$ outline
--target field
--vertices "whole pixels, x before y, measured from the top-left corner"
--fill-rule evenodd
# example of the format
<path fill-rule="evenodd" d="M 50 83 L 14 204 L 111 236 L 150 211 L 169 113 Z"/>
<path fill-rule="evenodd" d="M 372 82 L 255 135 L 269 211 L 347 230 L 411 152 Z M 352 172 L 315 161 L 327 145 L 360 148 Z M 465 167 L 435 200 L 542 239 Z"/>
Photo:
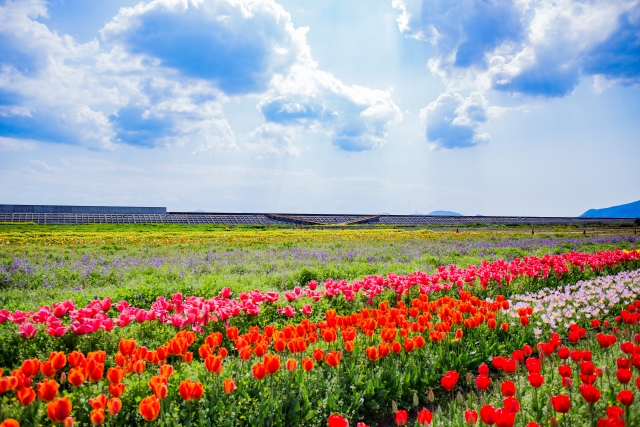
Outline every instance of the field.
<path fill-rule="evenodd" d="M 0 225 L 0 368 L 0 419 L 15 420 L 22 426 L 75 421 L 76 425 L 251 426 L 274 425 L 339 426 L 361 422 L 371 426 L 408 425 L 554 425 L 640 425 L 640 404 L 632 398 L 640 385 L 640 332 L 638 325 L 640 306 L 640 237 L 631 229 L 558 229 L 536 230 L 517 228 L 291 230 L 283 229 L 234 229 L 204 226 L 60 226 Z"/>

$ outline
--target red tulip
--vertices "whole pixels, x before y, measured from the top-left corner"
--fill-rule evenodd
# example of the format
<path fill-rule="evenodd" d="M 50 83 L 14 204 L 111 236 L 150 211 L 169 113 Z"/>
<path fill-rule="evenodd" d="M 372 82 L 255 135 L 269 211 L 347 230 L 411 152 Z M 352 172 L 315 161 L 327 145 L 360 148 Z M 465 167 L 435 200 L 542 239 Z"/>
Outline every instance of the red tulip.
<path fill-rule="evenodd" d="M 617 399 L 622 405 L 626 406 L 630 406 L 633 402 L 634 398 L 634 393 L 629 390 L 623 390 L 618 393 L 617 398 Z"/>
<path fill-rule="evenodd" d="M 332 414 L 328 419 L 327 421 L 328 427 L 348 427 L 349 425 L 348 420 L 338 414 Z"/>
<path fill-rule="evenodd" d="M 628 384 L 631 380 L 633 373 L 628 369 L 618 369 L 616 373 L 616 377 L 621 384 Z"/>
<path fill-rule="evenodd" d="M 459 378 L 459 374 L 455 371 L 448 371 L 443 377 L 441 381 L 442 386 L 445 390 L 449 391 L 453 390 Z"/>
<path fill-rule="evenodd" d="M 527 376 L 528 380 L 532 387 L 537 388 L 539 388 L 544 382 L 544 377 L 538 373 L 532 373 Z"/>
<path fill-rule="evenodd" d="M 511 381 L 507 380 L 502 383 L 501 387 L 501 391 L 503 395 L 503 396 L 508 397 L 514 396 L 516 392 L 515 384 Z"/>
<path fill-rule="evenodd" d="M 418 413 L 417 420 L 419 424 L 423 426 L 427 426 L 430 425 L 433 419 L 433 415 L 432 412 L 426 409 L 423 409 Z"/>
<path fill-rule="evenodd" d="M 396 425 L 400 426 L 404 426 L 407 423 L 408 419 L 408 415 L 407 411 L 403 410 L 398 410 L 395 415 L 395 419 Z"/>
<path fill-rule="evenodd" d="M 72 409 L 72 405 L 68 397 L 63 397 L 52 401 L 47 404 L 47 414 L 50 420 L 55 423 L 59 422 L 63 422 L 69 415 Z"/>
<path fill-rule="evenodd" d="M 154 421 L 158 416 L 160 412 L 160 401 L 154 396 L 150 396 L 141 400 L 139 407 L 139 411 L 140 415 L 148 421 Z"/>
<path fill-rule="evenodd" d="M 551 396 L 552 405 L 555 411 L 561 413 L 566 413 L 570 410 L 571 406 L 571 402 L 568 396 L 560 394 L 562 395 Z"/>
<path fill-rule="evenodd" d="M 594 386 L 590 384 L 582 384 L 579 388 L 580 392 L 587 403 L 592 404 L 596 403 L 600 398 L 600 391 Z"/>
<path fill-rule="evenodd" d="M 478 419 L 478 413 L 474 410 L 470 409 L 464 412 L 464 414 L 465 422 L 469 425 L 475 425 Z"/>
<path fill-rule="evenodd" d="M 491 425 L 495 424 L 496 417 L 495 414 L 495 409 L 490 405 L 486 405 L 480 408 L 480 417 L 483 423 L 484 423 L 490 426 Z"/>
<path fill-rule="evenodd" d="M 486 375 L 482 374 L 477 376 L 475 381 L 477 389 L 482 391 L 487 389 L 489 386 L 491 382 L 490 378 Z"/>

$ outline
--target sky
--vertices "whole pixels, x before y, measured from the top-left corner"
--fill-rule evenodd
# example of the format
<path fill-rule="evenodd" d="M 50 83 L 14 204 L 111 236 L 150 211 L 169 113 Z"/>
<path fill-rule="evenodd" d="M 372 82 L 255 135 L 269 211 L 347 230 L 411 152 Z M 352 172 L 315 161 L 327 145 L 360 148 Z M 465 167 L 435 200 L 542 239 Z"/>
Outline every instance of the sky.
<path fill-rule="evenodd" d="M 90 0 L 0 0 L 0 203 L 142 206 L 166 206 L 169 211 L 396 214 L 449 210 L 468 215 L 578 216 L 587 210 L 632 202 L 640 198 L 640 0 L 320 0 Z"/>

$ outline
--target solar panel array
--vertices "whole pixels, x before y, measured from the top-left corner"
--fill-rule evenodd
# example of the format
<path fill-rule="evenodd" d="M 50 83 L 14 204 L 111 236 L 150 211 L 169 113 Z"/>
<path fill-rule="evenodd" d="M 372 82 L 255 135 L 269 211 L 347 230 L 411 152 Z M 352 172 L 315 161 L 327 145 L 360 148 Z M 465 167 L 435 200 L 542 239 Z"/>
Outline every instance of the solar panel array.
<path fill-rule="evenodd" d="M 578 225 L 603 224 L 616 225 L 633 223 L 635 219 L 615 218 L 538 217 L 474 216 L 439 216 L 417 215 L 361 215 L 295 214 L 237 213 L 178 213 L 156 214 L 91 214 L 57 213 L 0 213 L 0 223 L 19 223 L 32 222 L 38 224 L 76 225 L 101 223 L 116 224 L 164 223 L 175 224 L 213 224 L 236 225 L 277 226 L 326 226 L 359 225 L 422 226 L 443 226 L 476 224 L 489 225 L 499 224 L 510 225 Z"/>

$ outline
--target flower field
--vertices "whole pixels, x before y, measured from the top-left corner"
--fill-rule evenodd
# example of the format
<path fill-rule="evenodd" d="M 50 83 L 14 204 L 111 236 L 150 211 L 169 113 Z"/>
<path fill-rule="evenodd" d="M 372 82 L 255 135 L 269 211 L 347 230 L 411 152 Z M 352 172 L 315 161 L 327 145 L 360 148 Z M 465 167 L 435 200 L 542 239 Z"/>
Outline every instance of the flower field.
<path fill-rule="evenodd" d="M 359 259 L 406 251 L 409 268 L 418 266 L 427 251 L 472 262 L 442 264 L 383 274 L 376 272 L 354 277 L 298 277 L 304 281 L 283 282 L 281 288 L 221 286 L 184 293 L 163 285 L 145 298 L 101 294 L 93 299 L 86 290 L 44 303 L 9 299 L 0 311 L 0 426 L 70 425 L 249 426 L 356 426 L 416 425 L 451 426 L 477 425 L 516 426 L 640 426 L 640 404 L 636 396 L 640 382 L 640 255 L 634 238 L 577 239 L 558 236 L 501 236 L 455 236 L 419 243 L 410 239 L 394 249 L 380 250 L 380 243 L 352 243 Z M 17 293 L 16 282 L 36 273 L 61 281 L 52 290 L 64 290 L 64 274 L 78 258 L 32 257 L 23 251 L 22 266 L 14 271 L 16 248 L 11 248 L 4 267 L 6 289 Z M 262 247 L 244 252 L 244 264 L 259 264 L 260 257 L 297 249 L 298 269 L 319 272 L 317 264 L 303 262 L 313 247 Z M 320 248 L 337 264 L 344 249 Z M 105 272 L 139 266 L 101 264 Z M 90 245 L 85 251 L 96 252 L 106 260 L 107 249 Z M 36 254 L 52 254 L 47 245 L 33 245 Z M 160 257 L 152 250 L 137 263 Z M 387 261 L 372 261 L 373 271 Z M 207 263 L 213 270 L 220 258 Z"/>

